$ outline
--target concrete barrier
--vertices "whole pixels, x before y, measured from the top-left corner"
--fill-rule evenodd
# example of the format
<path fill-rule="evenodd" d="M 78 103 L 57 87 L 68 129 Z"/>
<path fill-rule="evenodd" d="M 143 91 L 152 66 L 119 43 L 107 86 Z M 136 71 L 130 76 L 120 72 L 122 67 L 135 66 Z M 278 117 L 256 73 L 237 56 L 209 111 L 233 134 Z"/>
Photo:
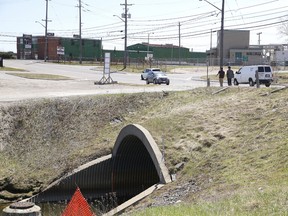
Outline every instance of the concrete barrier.
<path fill-rule="evenodd" d="M 34 202 L 16 202 L 18 203 L 13 203 L 7 207 L 3 210 L 3 216 L 41 216 L 41 208 L 33 203 Z"/>

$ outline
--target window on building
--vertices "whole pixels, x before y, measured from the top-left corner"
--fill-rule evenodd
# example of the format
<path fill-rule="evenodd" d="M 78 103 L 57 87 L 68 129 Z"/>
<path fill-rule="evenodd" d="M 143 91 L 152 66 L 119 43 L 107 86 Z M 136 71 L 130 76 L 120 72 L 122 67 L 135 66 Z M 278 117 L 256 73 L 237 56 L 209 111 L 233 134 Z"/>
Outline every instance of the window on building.
<path fill-rule="evenodd" d="M 253 55 L 256 56 L 254 55 L 261 56 L 261 52 L 247 52 L 247 55 Z"/>
<path fill-rule="evenodd" d="M 38 44 L 38 38 L 32 38 L 32 44 Z"/>
<path fill-rule="evenodd" d="M 235 55 L 236 60 L 242 60 L 242 52 L 236 52 Z"/>

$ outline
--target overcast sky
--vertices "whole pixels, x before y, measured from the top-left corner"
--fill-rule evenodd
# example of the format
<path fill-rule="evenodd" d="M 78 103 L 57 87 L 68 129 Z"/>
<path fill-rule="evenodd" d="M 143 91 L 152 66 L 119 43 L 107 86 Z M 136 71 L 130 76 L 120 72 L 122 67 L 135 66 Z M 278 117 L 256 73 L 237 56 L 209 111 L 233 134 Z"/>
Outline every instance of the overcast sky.
<path fill-rule="evenodd" d="M 209 49 L 211 41 L 214 48 L 216 45 L 216 34 L 213 32 L 220 29 L 222 2 L 221 0 L 209 0 L 210 4 L 203 0 L 127 0 L 129 12 L 127 13 L 132 15 L 128 20 L 128 46 L 137 43 L 147 42 L 149 36 L 149 43 L 154 44 L 170 44 L 179 45 L 179 31 L 181 45 L 196 51 L 205 51 Z M 288 0 L 225 0 L 225 20 L 224 28 L 229 29 L 250 30 L 250 45 L 257 45 L 260 36 L 260 44 L 272 44 L 287 43 L 287 39 L 279 34 L 279 27 L 281 27 L 281 21 L 288 20 Z M 0 51 L 12 51 L 16 52 L 16 37 L 24 34 L 41 35 L 45 34 L 44 22 L 46 14 L 46 0 L 0 0 Z M 112 49 L 123 50 L 124 46 L 124 42 L 123 38 L 124 22 L 119 18 L 124 11 L 125 0 L 108 0 L 104 1 L 96 0 L 81 0 L 82 10 L 81 14 L 82 24 L 82 38 L 87 38 L 102 39 L 104 49 Z M 75 34 L 79 34 L 79 0 L 50 0 L 48 3 L 48 21 L 48 31 L 58 36 L 71 37 Z M 211 38 L 211 29 L 212 31 L 212 41 Z"/>

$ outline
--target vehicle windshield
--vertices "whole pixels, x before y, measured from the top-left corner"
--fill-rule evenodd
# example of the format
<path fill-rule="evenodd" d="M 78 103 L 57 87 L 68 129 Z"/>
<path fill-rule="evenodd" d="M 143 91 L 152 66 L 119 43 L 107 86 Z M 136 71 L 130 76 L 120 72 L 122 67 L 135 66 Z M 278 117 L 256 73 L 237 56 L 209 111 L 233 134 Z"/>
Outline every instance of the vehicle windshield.
<path fill-rule="evenodd" d="M 158 71 L 153 73 L 157 76 L 166 76 L 166 74 L 165 73 L 161 71 Z"/>
<path fill-rule="evenodd" d="M 153 73 L 154 72 L 162 71 L 160 69 L 156 68 L 152 69 Z"/>

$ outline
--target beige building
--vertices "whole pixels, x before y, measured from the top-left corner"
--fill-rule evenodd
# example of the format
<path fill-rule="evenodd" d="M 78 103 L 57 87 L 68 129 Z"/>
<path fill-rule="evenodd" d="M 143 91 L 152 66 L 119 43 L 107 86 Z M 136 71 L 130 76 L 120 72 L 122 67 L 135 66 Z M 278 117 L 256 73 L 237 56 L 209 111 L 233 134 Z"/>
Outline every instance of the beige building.
<path fill-rule="evenodd" d="M 224 43 L 223 44 L 223 58 L 225 59 L 229 59 L 230 57 L 230 49 L 248 49 L 249 47 L 250 35 L 250 31 L 244 30 L 246 31 L 238 30 L 224 30 L 224 34 L 223 39 Z M 220 56 L 220 43 L 221 31 L 218 31 L 217 34 L 217 56 Z"/>
<path fill-rule="evenodd" d="M 257 49 L 249 48 L 247 49 L 230 49 L 229 54 L 229 58 L 231 63 L 233 63 L 237 65 L 246 65 L 261 64 L 264 62 L 263 59 L 262 49 Z"/>
<path fill-rule="evenodd" d="M 223 41 L 224 42 L 223 47 L 223 61 L 224 65 L 245 65 L 258 64 L 262 64 L 263 60 L 262 48 L 251 48 L 249 44 L 250 40 L 250 30 L 224 30 Z M 220 43 L 221 31 L 217 31 L 217 47 L 207 51 L 208 58 L 210 58 L 210 64 L 219 65 L 220 53 Z"/>

